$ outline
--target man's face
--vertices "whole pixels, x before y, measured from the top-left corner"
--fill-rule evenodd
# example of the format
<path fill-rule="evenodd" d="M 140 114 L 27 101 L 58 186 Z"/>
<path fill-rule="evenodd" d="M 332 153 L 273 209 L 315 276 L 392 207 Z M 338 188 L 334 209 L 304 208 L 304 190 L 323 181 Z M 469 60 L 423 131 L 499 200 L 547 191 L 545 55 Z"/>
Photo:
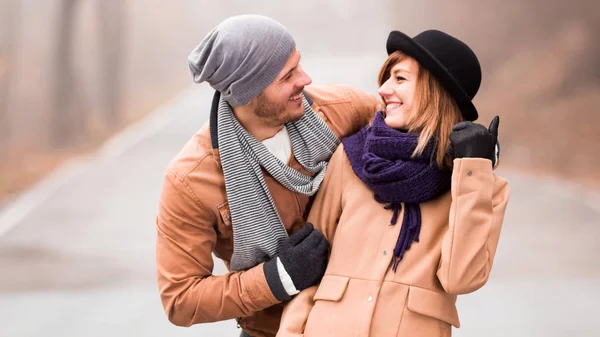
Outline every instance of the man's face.
<path fill-rule="evenodd" d="M 310 84 L 312 80 L 303 70 L 300 64 L 300 54 L 295 48 L 290 57 L 285 65 L 274 81 L 252 102 L 255 116 L 262 120 L 265 125 L 273 127 L 282 125 L 296 120 L 303 116 L 304 111 L 302 103 L 302 92 L 305 86 Z"/>

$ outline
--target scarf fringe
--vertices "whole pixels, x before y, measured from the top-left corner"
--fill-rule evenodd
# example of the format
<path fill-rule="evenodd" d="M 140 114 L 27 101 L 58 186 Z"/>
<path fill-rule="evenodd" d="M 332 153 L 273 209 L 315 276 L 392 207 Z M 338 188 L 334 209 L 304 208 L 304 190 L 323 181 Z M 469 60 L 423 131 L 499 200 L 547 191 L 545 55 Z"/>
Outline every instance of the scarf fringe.
<path fill-rule="evenodd" d="M 420 231 L 421 227 L 421 213 L 419 204 L 405 204 L 405 211 L 401 230 L 394 252 L 392 269 L 396 273 L 398 265 L 403 258 L 405 253 L 411 246 L 413 242 L 419 242 Z M 396 211 L 397 207 L 392 218 L 393 221 L 397 216 Z"/>
<path fill-rule="evenodd" d="M 395 225 L 397 222 L 398 217 L 399 213 L 402 208 L 402 204 L 400 203 L 391 203 L 383 207 L 386 209 L 391 209 L 393 210 L 393 214 L 392 218 L 390 222 L 390 225 Z"/>

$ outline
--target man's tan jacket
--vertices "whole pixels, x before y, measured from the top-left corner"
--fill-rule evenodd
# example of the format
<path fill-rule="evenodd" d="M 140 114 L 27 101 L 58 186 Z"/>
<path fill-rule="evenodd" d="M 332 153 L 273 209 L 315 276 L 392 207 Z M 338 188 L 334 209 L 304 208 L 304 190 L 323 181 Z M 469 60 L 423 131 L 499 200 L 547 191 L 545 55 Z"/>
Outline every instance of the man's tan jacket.
<path fill-rule="evenodd" d="M 213 255 L 223 260 L 228 269 L 233 250 L 233 236 L 223 174 L 216 140 L 210 134 L 216 135 L 216 128 L 209 121 L 191 138 L 180 152 L 171 162 L 166 170 L 156 222 L 157 233 L 156 256 L 158 283 L 162 303 L 170 321 L 177 325 L 184 326 L 236 318 L 243 329 L 254 337 L 273 336 L 277 333 L 282 310 L 282 306 L 269 289 L 261 264 L 248 270 L 216 276 L 212 274 L 214 264 Z M 380 100 L 376 97 L 345 86 L 308 86 L 305 91 L 313 101 L 312 107 L 317 114 L 322 117 L 335 134 L 340 138 L 353 134 L 366 125 L 380 107 Z M 278 212 L 288 233 L 294 233 L 304 224 L 313 198 L 290 191 L 263 170 L 265 179 Z M 309 176 L 292 155 L 288 165 Z M 260 225 L 261 219 L 256 219 L 256 226 Z"/>

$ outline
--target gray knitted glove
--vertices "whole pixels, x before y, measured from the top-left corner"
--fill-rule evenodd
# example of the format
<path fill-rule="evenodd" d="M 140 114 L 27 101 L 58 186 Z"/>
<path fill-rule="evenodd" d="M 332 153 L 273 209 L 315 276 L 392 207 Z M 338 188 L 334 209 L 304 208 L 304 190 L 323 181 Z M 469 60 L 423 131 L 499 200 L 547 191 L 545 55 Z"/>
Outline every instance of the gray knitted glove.
<path fill-rule="evenodd" d="M 289 275 L 297 290 L 301 291 L 320 282 L 325 272 L 328 260 L 329 244 L 327 240 L 312 224 L 307 222 L 302 228 L 283 242 L 278 256 L 286 271 Z M 278 300 L 283 301 L 289 300 L 291 297 L 285 290 L 282 284 L 277 268 L 277 258 L 273 257 L 270 261 L 266 262 L 264 266 L 264 272 L 271 291 Z"/>

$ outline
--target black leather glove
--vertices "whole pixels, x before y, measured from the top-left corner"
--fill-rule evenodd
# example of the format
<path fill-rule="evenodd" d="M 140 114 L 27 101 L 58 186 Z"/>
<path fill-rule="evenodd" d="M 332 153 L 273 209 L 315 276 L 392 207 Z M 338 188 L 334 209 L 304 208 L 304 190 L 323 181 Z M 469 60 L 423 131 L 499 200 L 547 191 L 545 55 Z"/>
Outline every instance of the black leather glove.
<path fill-rule="evenodd" d="M 458 158 L 482 158 L 492 160 L 492 167 L 495 167 L 498 160 L 499 151 L 498 136 L 499 116 L 495 116 L 487 129 L 482 125 L 468 121 L 459 123 L 454 126 L 449 137 L 452 146 L 447 151 L 449 155 Z"/>
<path fill-rule="evenodd" d="M 310 223 L 306 223 L 302 228 L 283 242 L 278 256 L 286 271 L 291 278 L 296 289 L 300 291 L 316 284 L 321 280 L 325 272 L 328 260 L 329 244 L 326 238 Z M 275 257 L 264 264 L 264 272 L 269 286 L 275 297 L 281 301 L 289 300 L 292 297 L 284 290 L 277 268 L 277 260 Z"/>

